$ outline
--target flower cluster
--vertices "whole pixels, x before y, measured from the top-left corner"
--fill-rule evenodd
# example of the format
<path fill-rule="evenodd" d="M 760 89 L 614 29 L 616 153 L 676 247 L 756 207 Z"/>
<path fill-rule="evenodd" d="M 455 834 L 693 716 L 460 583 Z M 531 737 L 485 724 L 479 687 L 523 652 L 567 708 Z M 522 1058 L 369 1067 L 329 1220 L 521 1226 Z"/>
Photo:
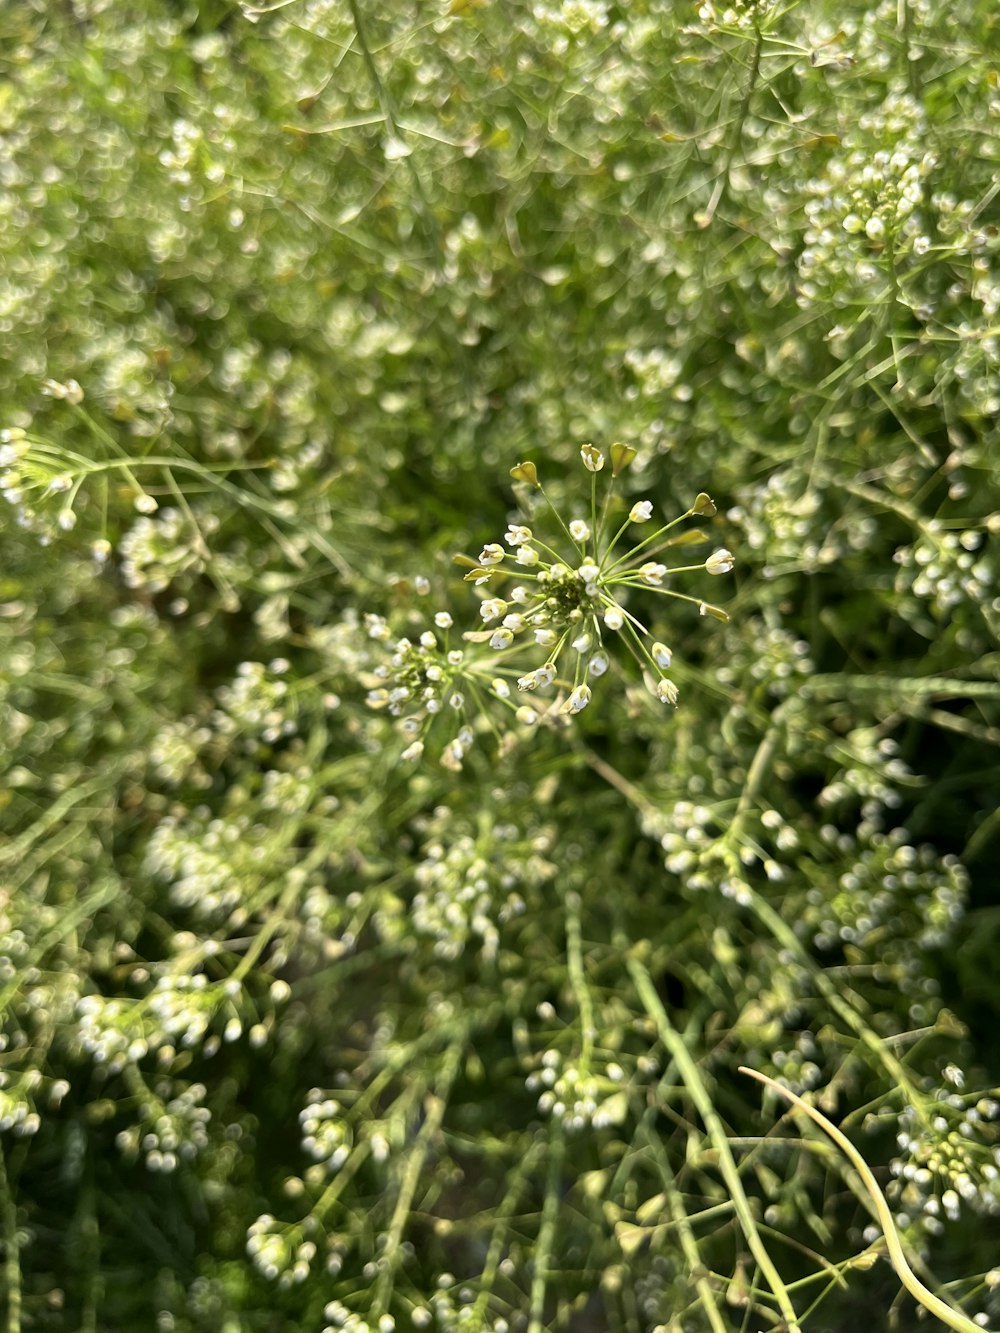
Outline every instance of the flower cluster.
<path fill-rule="evenodd" d="M 285 1223 L 264 1212 L 248 1228 L 246 1247 L 247 1253 L 256 1269 L 267 1279 L 277 1281 L 279 1286 L 285 1288 L 301 1283 L 308 1277 L 312 1261 L 317 1254 L 316 1242 L 304 1235 L 309 1220 L 303 1225 Z"/>
<path fill-rule="evenodd" d="M 459 726 L 442 753 L 443 765 L 458 772 L 477 730 L 465 715 L 468 701 L 481 705 L 484 694 L 525 726 L 533 726 L 543 718 L 569 720 L 590 705 L 593 684 L 609 670 L 616 644 L 635 659 L 651 694 L 662 703 L 676 706 L 680 692 L 668 673 L 674 656 L 670 647 L 657 638 L 631 603 L 642 594 L 675 599 L 696 606 L 702 615 L 728 621 L 724 609 L 672 587 L 675 576 L 701 571 L 717 577 L 731 572 L 735 557 L 723 547 L 694 563 L 670 563 L 674 550 L 709 540 L 699 529 L 675 530 L 687 519 L 715 515 L 715 505 L 707 494 L 699 493 L 687 511 L 669 521 L 657 522 L 653 501 L 639 498 L 622 517 L 623 502 L 615 506 L 614 483 L 636 456 L 633 447 L 618 442 L 610 448 L 610 487 L 599 507 L 596 480 L 609 460 L 589 443 L 580 449 L 580 459 L 591 479 L 589 515 L 564 519 L 549 499 L 532 462 L 519 463 L 510 474 L 524 485 L 529 506 L 547 505 L 561 532 L 553 546 L 528 523 L 511 521 L 501 541 L 485 543 L 477 558 L 459 557 L 468 568 L 465 580 L 484 590 L 478 607 L 482 628 L 464 632 L 465 648 L 452 647 L 448 635 L 454 620 L 447 610 L 434 615 L 434 628 L 395 641 L 390 661 L 369 674 L 368 704 L 400 718 L 400 729 L 409 742 L 403 758 L 419 758 L 432 720 L 441 712 L 459 714 Z M 366 617 L 369 636 L 391 643 L 392 633 L 382 616 Z"/>
<path fill-rule="evenodd" d="M 1000 1214 L 1000 1152 L 997 1123 L 1000 1106 L 993 1098 L 963 1094 L 964 1073 L 951 1064 L 943 1072 L 947 1086 L 939 1088 L 921 1106 L 907 1106 L 900 1115 L 897 1142 L 901 1154 L 889 1165 L 893 1177 L 886 1194 L 905 1212 L 897 1218 L 902 1226 L 912 1222 L 933 1236 L 942 1233 L 945 1220 L 957 1220 L 962 1207 L 992 1215 Z"/>
<path fill-rule="evenodd" d="M 844 154 L 831 158 L 823 174 L 807 185 L 805 246 L 799 258 L 800 304 L 807 306 L 834 287 L 851 284 L 873 297 L 889 288 L 889 265 L 910 252 L 918 258 L 926 254 L 932 245 L 919 211 L 924 202 L 924 184 L 935 166 L 935 156 L 927 150 L 927 124 L 921 106 L 907 94 L 891 91 L 879 109 L 860 116 L 844 137 Z"/>
<path fill-rule="evenodd" d="M 160 1090 L 167 1101 L 153 1100 L 144 1102 L 141 1108 L 141 1123 L 119 1133 L 116 1139 L 117 1147 L 130 1158 L 141 1152 L 148 1170 L 168 1174 L 176 1170 L 180 1162 L 191 1160 L 208 1145 L 208 1124 L 211 1119 L 211 1110 L 203 1104 L 207 1090 L 203 1084 L 194 1083 L 170 1096 L 166 1085 Z"/>
<path fill-rule="evenodd" d="M 621 1065 L 611 1062 L 601 1072 L 566 1061 L 557 1049 L 551 1048 L 542 1053 L 539 1069 L 528 1075 L 526 1085 L 529 1091 L 539 1091 L 538 1110 L 561 1121 L 569 1131 L 580 1130 L 588 1126 L 599 1129 L 623 1123 L 628 1111 L 628 1098 L 622 1087 L 625 1075 Z"/>
<path fill-rule="evenodd" d="M 307 1103 L 299 1115 L 303 1150 L 314 1160 L 333 1172 L 343 1165 L 350 1152 L 352 1141 L 352 1131 L 344 1115 L 343 1108 L 337 1100 L 318 1089 L 312 1089 Z"/>
<path fill-rule="evenodd" d="M 435 811 L 427 829 L 428 839 L 413 872 L 417 888 L 410 911 L 413 928 L 421 935 L 432 937 L 434 953 L 443 958 L 459 958 L 472 943 L 477 943 L 484 960 L 496 958 L 502 925 L 526 911 L 525 893 L 552 878 L 556 867 L 544 858 L 552 848 L 552 832 L 538 831 L 528 838 L 513 824 L 495 824 L 492 828 L 475 832 L 465 823 L 456 828 L 449 809 L 443 807 Z"/>
<path fill-rule="evenodd" d="M 441 1333 L 509 1333 L 510 1323 L 501 1316 L 491 1316 L 483 1311 L 475 1286 L 467 1283 L 459 1284 L 452 1273 L 443 1273 L 437 1278 L 436 1287 L 427 1304 L 415 1307 L 410 1314 L 413 1325 L 418 1330 L 433 1328 Z M 514 1262 L 509 1256 L 500 1261 L 498 1272 L 508 1278 L 515 1270 Z"/>
<path fill-rule="evenodd" d="M 956 531 L 942 531 L 940 524 L 932 521 L 913 544 L 897 548 L 893 558 L 899 568 L 895 581 L 901 607 L 911 621 L 919 620 L 917 603 L 927 607 L 935 621 L 953 622 L 957 608 L 967 604 L 978 614 L 981 608 L 994 608 L 998 580 L 995 562 L 984 549 L 984 532 L 974 528 Z"/>
<path fill-rule="evenodd" d="M 178 1049 L 200 1049 L 202 1054 L 210 1057 L 220 1049 L 221 1041 L 235 1041 L 244 1033 L 240 1014 L 244 989 L 234 978 L 212 984 L 202 972 L 188 975 L 170 973 L 160 976 L 144 999 L 110 998 L 95 994 L 82 997 L 77 1004 L 78 1040 L 81 1049 L 110 1074 L 120 1073 L 152 1052 L 156 1052 L 161 1064 L 168 1064 Z M 221 1036 L 211 1030 L 217 1023 L 222 1025 Z"/>
<path fill-rule="evenodd" d="M 373 1324 L 358 1313 L 352 1311 L 340 1301 L 335 1300 L 327 1303 L 324 1309 L 324 1317 L 327 1321 L 321 1333 L 394 1333 L 396 1322 L 392 1315 L 384 1314 Z"/>

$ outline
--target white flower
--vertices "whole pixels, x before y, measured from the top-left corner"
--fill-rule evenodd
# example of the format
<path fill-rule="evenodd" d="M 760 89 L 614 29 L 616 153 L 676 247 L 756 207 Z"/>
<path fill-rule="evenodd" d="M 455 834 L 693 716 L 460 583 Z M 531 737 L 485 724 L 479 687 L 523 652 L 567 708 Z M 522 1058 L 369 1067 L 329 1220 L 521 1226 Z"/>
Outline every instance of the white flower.
<path fill-rule="evenodd" d="M 589 587 L 595 583 L 599 576 L 600 572 L 598 567 L 593 562 L 587 561 L 579 567 L 578 572 L 579 577 L 583 583 Z"/>
<path fill-rule="evenodd" d="M 655 560 L 647 560 L 645 564 L 639 566 L 639 577 L 655 588 L 663 587 L 663 578 L 667 571 L 666 565 L 658 565 Z"/>
<path fill-rule="evenodd" d="M 872 216 L 866 223 L 864 229 L 867 237 L 873 241 L 882 239 L 885 233 L 885 226 L 883 221 L 877 216 Z"/>
<path fill-rule="evenodd" d="M 523 725 L 529 726 L 533 725 L 537 722 L 538 716 L 536 710 L 526 705 L 522 705 L 516 711 L 515 716 L 517 721 Z"/>
<path fill-rule="evenodd" d="M 491 543 L 486 545 L 480 553 L 479 558 L 479 564 L 482 566 L 489 566 L 501 563 L 505 557 L 505 553 L 502 547 L 496 543 Z"/>
<path fill-rule="evenodd" d="M 576 687 L 571 693 L 563 706 L 562 711 L 571 714 L 576 714 L 582 711 L 588 704 L 591 698 L 591 688 L 584 684 Z"/>
<path fill-rule="evenodd" d="M 517 682 L 518 689 L 524 692 L 546 687 L 554 681 L 556 673 L 553 663 L 546 663 L 545 665 L 519 678 Z"/>
<path fill-rule="evenodd" d="M 507 609 L 507 604 L 503 599 L 496 598 L 484 600 L 480 606 L 480 613 L 484 622 L 488 622 L 502 617 L 505 613 Z"/>
<path fill-rule="evenodd" d="M 535 642 L 541 646 L 548 647 L 554 646 L 557 641 L 558 637 L 554 630 L 547 628 L 535 629 Z"/>
<path fill-rule="evenodd" d="M 510 630 L 515 634 L 524 629 L 525 623 L 524 617 L 517 613 L 511 613 L 503 617 L 502 625 Z"/>
<path fill-rule="evenodd" d="M 430 583 L 426 576 L 419 575 L 414 578 L 414 587 L 418 595 L 425 596 L 430 592 Z"/>
<path fill-rule="evenodd" d="M 464 748 L 459 740 L 455 739 L 448 743 L 442 754 L 441 761 L 442 766 L 454 772 L 459 772 L 462 768 L 462 759 L 464 755 Z"/>
<path fill-rule="evenodd" d="M 492 680 L 491 685 L 494 694 L 501 699 L 509 699 L 511 694 L 510 686 L 505 679 L 497 677 Z"/>
<path fill-rule="evenodd" d="M 534 548 L 529 545 L 522 545 L 517 549 L 516 556 L 517 563 L 526 566 L 533 566 L 538 564 L 540 558 L 538 553 Z"/>
<path fill-rule="evenodd" d="M 659 641 L 653 643 L 651 652 L 653 659 L 658 667 L 665 670 L 670 668 L 672 660 L 672 651 Z"/>
<path fill-rule="evenodd" d="M 424 744 L 421 740 L 416 740 L 404 749 L 401 755 L 402 760 L 406 762 L 411 762 L 420 758 L 424 749 Z"/>
<path fill-rule="evenodd" d="M 604 675 L 608 669 L 609 665 L 609 658 L 606 652 L 600 649 L 591 659 L 588 665 L 588 671 L 591 676 L 596 678 Z"/>
<path fill-rule="evenodd" d="M 157 501 L 150 495 L 141 492 L 134 500 L 134 508 L 140 513 L 144 515 L 148 515 L 156 512 L 159 507 Z"/>
<path fill-rule="evenodd" d="M 585 632 L 572 640 L 572 646 L 575 651 L 581 654 L 588 652 L 592 644 L 592 637 L 589 632 Z"/>
<path fill-rule="evenodd" d="M 620 608 L 616 605 L 611 605 L 605 611 L 603 617 L 604 622 L 607 627 L 612 630 L 621 630 L 624 624 L 624 615 Z"/>
<path fill-rule="evenodd" d="M 513 642 L 514 636 L 512 631 L 504 626 L 495 630 L 490 639 L 490 647 L 498 651 L 509 647 Z"/>
<path fill-rule="evenodd" d="M 517 604 L 526 604 L 530 599 L 531 595 L 528 589 L 521 585 L 516 585 L 510 592 L 510 601 Z"/>
<path fill-rule="evenodd" d="M 648 522 L 652 516 L 652 504 L 647 499 L 634 504 L 629 513 L 629 518 L 632 523 L 637 524 Z"/>
<path fill-rule="evenodd" d="M 516 524 L 510 524 L 505 535 L 505 541 L 510 546 L 515 547 L 529 543 L 532 538 L 532 532 L 530 528 L 524 525 Z"/>
<path fill-rule="evenodd" d="M 590 471 L 595 473 L 601 470 L 604 466 L 605 460 L 603 454 L 592 445 L 588 444 L 583 446 L 580 451 L 581 458 L 586 468 Z"/>
<path fill-rule="evenodd" d="M 575 519 L 570 521 L 569 525 L 569 531 L 572 538 L 576 541 L 581 543 L 586 541 L 590 538 L 591 530 L 588 523 L 582 519 Z"/>
<path fill-rule="evenodd" d="M 453 624 L 453 619 L 450 613 L 443 611 L 435 614 L 434 618 L 434 622 L 437 627 L 443 629 L 451 628 Z"/>
<path fill-rule="evenodd" d="M 661 678 L 657 683 L 655 691 L 657 697 L 660 702 L 676 706 L 679 695 L 676 685 L 671 681 L 666 678 Z"/>
<path fill-rule="evenodd" d="M 423 631 L 420 636 L 420 645 L 426 649 L 431 650 L 437 648 L 437 642 L 434 635 L 429 631 Z"/>
<path fill-rule="evenodd" d="M 731 552 L 724 548 L 716 551 L 705 560 L 705 568 L 711 575 L 721 575 L 729 572 L 733 569 L 735 561 Z"/>
<path fill-rule="evenodd" d="M 459 691 L 454 691 L 448 699 L 449 706 L 456 711 L 461 709 L 464 704 L 464 695 Z"/>

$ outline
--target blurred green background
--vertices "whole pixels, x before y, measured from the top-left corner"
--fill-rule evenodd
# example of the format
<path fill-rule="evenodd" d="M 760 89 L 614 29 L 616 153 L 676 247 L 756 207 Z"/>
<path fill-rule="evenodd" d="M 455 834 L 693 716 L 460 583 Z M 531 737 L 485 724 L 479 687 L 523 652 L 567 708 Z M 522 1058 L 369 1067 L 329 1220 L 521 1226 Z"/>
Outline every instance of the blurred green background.
<path fill-rule="evenodd" d="M 878 1234 L 852 1174 L 828 1145 L 734 1072 L 742 1062 L 811 1090 L 873 1164 L 922 1276 L 985 1327 L 1000 1327 L 997 1154 L 1000 738 L 998 13 L 987 0 L 722 5 L 592 0 L 296 0 L 272 6 L 175 0 L 22 0 L 0 11 L 0 724 L 5 762 L 0 791 L 0 1235 L 8 1330 L 505 1329 L 692 1333 L 788 1327 L 839 1333 L 862 1315 L 891 1330 L 924 1326 L 885 1261 L 854 1262 Z M 704 489 L 719 505 L 706 534 L 738 557 L 732 579 L 693 577 L 690 592 L 725 600 L 726 626 L 678 603 L 651 626 L 674 649 L 681 704 L 667 715 L 624 653 L 574 727 L 492 739 L 484 716 L 463 773 L 399 764 L 403 738 L 364 698 L 386 649 L 366 616 L 414 636 L 443 608 L 471 627 L 477 602 L 450 557 L 475 552 L 517 517 L 508 469 L 532 458 L 561 513 L 588 512 L 580 445 L 637 447 L 616 502 L 681 514 Z M 784 1283 L 779 1297 L 735 1218 L 718 1135 L 730 1138 L 751 1212 Z"/>

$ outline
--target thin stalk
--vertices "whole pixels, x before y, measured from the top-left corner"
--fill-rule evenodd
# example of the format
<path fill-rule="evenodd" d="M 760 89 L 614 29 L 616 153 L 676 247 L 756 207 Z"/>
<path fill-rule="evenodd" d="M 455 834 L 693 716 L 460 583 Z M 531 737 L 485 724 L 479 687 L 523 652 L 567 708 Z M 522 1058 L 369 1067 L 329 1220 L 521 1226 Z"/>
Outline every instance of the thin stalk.
<path fill-rule="evenodd" d="M 579 895 L 572 893 L 566 897 L 567 968 L 576 1000 L 579 1007 L 582 1032 L 582 1047 L 580 1061 L 581 1071 L 585 1078 L 588 1074 L 596 1030 L 592 999 L 586 980 L 583 963 Z"/>
<path fill-rule="evenodd" d="M 763 1242 L 742 1183 L 724 1126 L 713 1104 L 700 1072 L 683 1039 L 671 1023 L 648 972 L 636 958 L 628 958 L 628 970 L 638 993 L 663 1042 L 676 1064 L 689 1095 L 701 1117 L 718 1157 L 719 1169 L 727 1187 L 736 1214 L 752 1254 L 774 1296 L 777 1305 L 790 1333 L 801 1333 L 801 1328 L 785 1287 Z M 627 942 L 621 939 L 618 943 L 627 950 Z"/>
<path fill-rule="evenodd" d="M 385 1313 L 390 1298 L 403 1235 L 423 1169 L 433 1140 L 440 1130 L 448 1103 L 448 1095 L 457 1073 L 465 1038 L 464 1032 L 459 1039 L 453 1042 L 446 1054 L 443 1069 L 433 1095 L 425 1097 L 425 1119 L 413 1148 L 408 1156 L 388 1231 L 383 1257 L 384 1266 L 376 1286 L 372 1309 L 375 1314 Z"/>
<path fill-rule="evenodd" d="M 480 1288 L 473 1309 L 473 1327 L 485 1326 L 485 1318 L 493 1288 L 506 1245 L 511 1220 L 526 1182 L 533 1169 L 541 1147 L 536 1140 L 526 1152 L 515 1169 L 511 1182 L 503 1199 L 496 1212 L 496 1219 L 480 1280 Z"/>
<path fill-rule="evenodd" d="M 694 509 L 690 509 L 672 520 L 655 531 L 612 564 L 602 571 L 605 575 L 609 574 L 620 565 L 639 553 L 674 527 L 694 515 Z"/>
<path fill-rule="evenodd" d="M 0 1234 L 2 1238 L 4 1251 L 2 1268 L 7 1306 L 6 1333 L 21 1333 L 22 1293 L 16 1206 L 10 1185 L 2 1143 L 0 1143 Z"/>
<path fill-rule="evenodd" d="M 546 1180 L 545 1195 L 538 1238 L 534 1256 L 534 1266 L 530 1295 L 530 1321 L 526 1333 L 544 1333 L 543 1315 L 547 1285 L 549 1261 L 554 1249 L 563 1159 L 565 1147 L 561 1123 L 554 1118 L 551 1123 L 549 1146 L 549 1167 Z"/>
<path fill-rule="evenodd" d="M 738 1071 L 759 1081 L 813 1120 L 836 1144 L 856 1169 L 871 1199 L 884 1234 L 891 1262 L 904 1287 L 916 1301 L 956 1333 L 983 1333 L 982 1326 L 948 1304 L 925 1286 L 909 1266 L 888 1204 L 867 1162 L 852 1142 L 818 1110 L 789 1089 L 764 1074 L 742 1065 Z"/>

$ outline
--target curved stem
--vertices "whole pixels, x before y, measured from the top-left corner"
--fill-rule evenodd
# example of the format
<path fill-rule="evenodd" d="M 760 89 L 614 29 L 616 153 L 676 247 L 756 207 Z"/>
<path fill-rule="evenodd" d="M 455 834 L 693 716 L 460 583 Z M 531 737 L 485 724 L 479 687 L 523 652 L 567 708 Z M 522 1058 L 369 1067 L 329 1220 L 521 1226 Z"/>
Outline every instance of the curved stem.
<path fill-rule="evenodd" d="M 948 1304 L 925 1286 L 912 1270 L 907 1260 L 888 1204 L 868 1164 L 853 1143 L 819 1111 L 790 1090 L 764 1074 L 745 1066 L 740 1066 L 738 1071 L 762 1083 L 809 1117 L 834 1141 L 858 1172 L 871 1199 L 884 1234 L 892 1264 L 903 1285 L 916 1301 L 957 1333 L 983 1333 L 982 1326 Z"/>

